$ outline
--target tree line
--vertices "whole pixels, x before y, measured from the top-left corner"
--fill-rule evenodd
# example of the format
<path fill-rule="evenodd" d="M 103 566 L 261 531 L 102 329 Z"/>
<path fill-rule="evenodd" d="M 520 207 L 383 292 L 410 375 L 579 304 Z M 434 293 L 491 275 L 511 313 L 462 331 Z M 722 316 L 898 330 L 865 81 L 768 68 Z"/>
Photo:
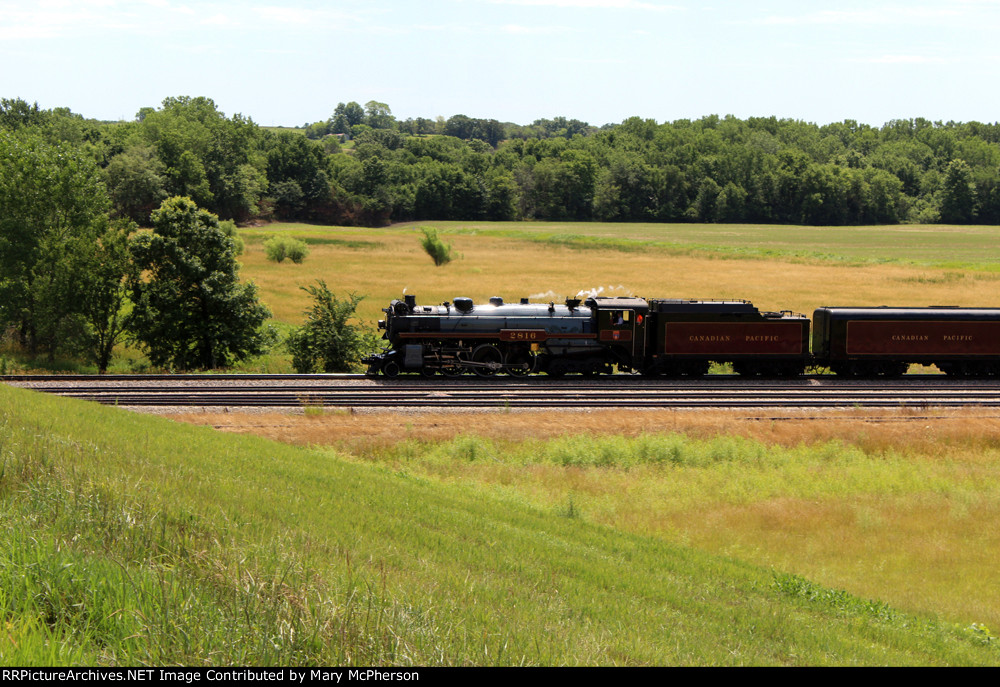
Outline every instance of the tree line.
<path fill-rule="evenodd" d="M 293 130 L 269 130 L 238 114 L 227 118 L 209 98 L 178 97 L 165 99 L 159 108 L 144 108 L 130 122 L 95 122 L 64 109 L 43 110 L 19 100 L 0 100 L 0 129 L 31 129 L 48 142 L 68 144 L 98 164 L 111 197 L 111 215 L 148 225 L 150 213 L 168 196 L 183 195 L 224 219 L 244 222 L 256 219 L 373 225 L 412 220 L 532 220 L 787 223 L 817 225 L 900 223 L 1000 223 L 1000 124 L 894 120 L 880 127 L 848 121 L 823 125 L 773 117 L 739 118 L 714 116 L 662 123 L 636 117 L 600 128 L 563 116 L 522 125 L 461 116 L 397 120 L 386 103 L 340 103 L 328 119 Z"/>

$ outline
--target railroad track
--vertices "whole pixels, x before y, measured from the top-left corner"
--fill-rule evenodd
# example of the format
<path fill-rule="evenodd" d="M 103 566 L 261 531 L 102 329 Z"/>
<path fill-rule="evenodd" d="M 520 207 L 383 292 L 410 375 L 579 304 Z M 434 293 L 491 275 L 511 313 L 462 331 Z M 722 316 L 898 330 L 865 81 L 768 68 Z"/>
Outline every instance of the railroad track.
<path fill-rule="evenodd" d="M 588 379 L 577 378 L 553 379 L 545 377 L 480 379 L 473 377 L 447 380 L 414 378 L 372 379 L 359 375 L 147 375 L 143 376 L 63 376 L 1 377 L 0 381 L 45 392 L 107 404 L 126 406 L 230 407 L 294 407 L 529 408 L 803 407 L 1000 406 L 1000 379 L 959 381 L 941 376 L 915 376 L 884 382 L 859 381 L 816 376 L 787 380 L 746 380 L 732 375 L 695 380 L 650 380 L 629 376 Z"/>

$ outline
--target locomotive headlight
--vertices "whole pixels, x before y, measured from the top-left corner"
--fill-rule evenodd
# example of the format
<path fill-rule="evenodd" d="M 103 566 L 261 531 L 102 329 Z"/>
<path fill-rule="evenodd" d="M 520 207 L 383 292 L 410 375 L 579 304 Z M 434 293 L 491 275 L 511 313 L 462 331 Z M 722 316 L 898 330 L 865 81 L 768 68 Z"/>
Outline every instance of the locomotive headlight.
<path fill-rule="evenodd" d="M 377 324 L 378 329 L 381 330 L 386 328 L 386 320 L 379 320 Z"/>

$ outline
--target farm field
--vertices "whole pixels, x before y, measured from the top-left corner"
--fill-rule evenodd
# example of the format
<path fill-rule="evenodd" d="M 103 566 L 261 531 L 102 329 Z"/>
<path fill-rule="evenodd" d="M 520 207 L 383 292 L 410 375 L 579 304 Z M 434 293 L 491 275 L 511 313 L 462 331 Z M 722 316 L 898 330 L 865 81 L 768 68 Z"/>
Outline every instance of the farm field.
<path fill-rule="evenodd" d="M 244 278 L 253 279 L 278 322 L 299 323 L 309 298 L 299 287 L 323 279 L 335 293 L 355 292 L 366 297 L 357 310 L 361 319 L 374 324 L 389 301 L 407 291 L 424 303 L 438 303 L 462 295 L 480 301 L 496 295 L 511 299 L 528 296 L 540 301 L 559 300 L 599 288 L 603 295 L 731 299 L 748 299 L 764 310 L 788 309 L 808 313 L 820 305 L 995 305 L 1000 275 L 1000 253 L 994 250 L 995 227 L 770 227 L 731 225 L 690 225 L 498 223 L 432 223 L 462 257 L 438 268 L 420 248 L 418 224 L 375 229 L 337 228 L 282 224 L 240 231 L 248 245 L 242 259 Z M 309 242 L 311 253 L 302 264 L 268 262 L 262 245 L 267 236 L 286 233 Z"/>
<path fill-rule="evenodd" d="M 545 243 L 559 243 L 580 247 L 615 247 L 626 250 L 640 250 L 649 246 L 677 253 L 707 253 L 738 257 L 777 258 L 877 263 L 896 262 L 943 266 L 1000 269 L 1000 254 L 984 254 L 982 248 L 997 237 L 997 228 L 992 226 L 908 225 L 823 227 L 819 226 L 724 224 L 603 223 L 597 222 L 556 223 L 536 222 L 435 222 L 442 232 L 470 233 L 509 237 L 521 237 Z"/>

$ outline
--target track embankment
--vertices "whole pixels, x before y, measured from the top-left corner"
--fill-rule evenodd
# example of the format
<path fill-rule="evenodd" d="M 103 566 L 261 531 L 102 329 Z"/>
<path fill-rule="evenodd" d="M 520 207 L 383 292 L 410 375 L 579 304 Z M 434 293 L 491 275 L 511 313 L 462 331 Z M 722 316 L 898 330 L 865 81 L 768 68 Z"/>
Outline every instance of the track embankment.
<path fill-rule="evenodd" d="M 715 375 L 699 379 L 647 379 L 635 376 L 555 379 L 543 376 L 523 378 L 367 378 L 361 375 L 191 375 L 79 376 L 58 375 L 52 376 L 4 376 L 0 382 L 105 404 L 130 407 L 349 408 L 626 408 L 865 407 L 921 407 L 1000 406 L 1000 380 L 957 380 L 939 375 L 911 376 L 886 381 L 846 380 L 830 376 L 812 376 L 778 380 L 746 379 L 737 376 Z"/>

